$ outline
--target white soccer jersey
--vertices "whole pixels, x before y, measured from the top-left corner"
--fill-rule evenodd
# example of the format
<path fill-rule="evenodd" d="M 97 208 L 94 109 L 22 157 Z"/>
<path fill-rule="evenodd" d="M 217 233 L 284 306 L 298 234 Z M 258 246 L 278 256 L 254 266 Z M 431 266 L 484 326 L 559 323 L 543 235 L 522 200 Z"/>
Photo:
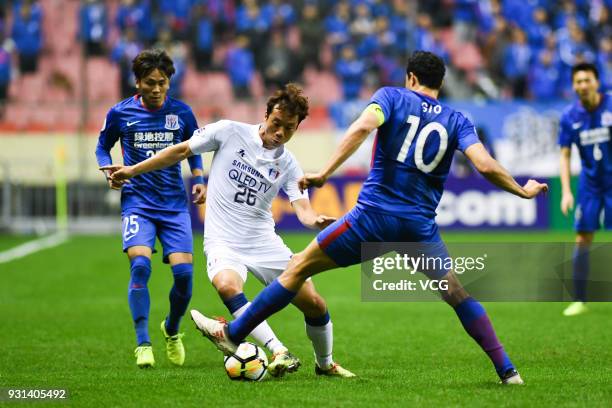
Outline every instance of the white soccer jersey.
<path fill-rule="evenodd" d="M 282 146 L 273 150 L 265 149 L 258 133 L 259 125 L 253 125 L 227 120 L 222 120 L 198 129 L 189 140 L 189 146 L 194 155 L 214 151 L 214 155 L 209 173 L 205 222 L 204 245 L 223 244 L 240 249 L 252 249 L 269 245 L 281 239 L 275 234 L 271 206 L 273 201 L 281 188 L 287 194 L 291 202 L 308 197 L 307 191 L 300 192 L 297 183 L 303 174 L 294 156 Z"/>

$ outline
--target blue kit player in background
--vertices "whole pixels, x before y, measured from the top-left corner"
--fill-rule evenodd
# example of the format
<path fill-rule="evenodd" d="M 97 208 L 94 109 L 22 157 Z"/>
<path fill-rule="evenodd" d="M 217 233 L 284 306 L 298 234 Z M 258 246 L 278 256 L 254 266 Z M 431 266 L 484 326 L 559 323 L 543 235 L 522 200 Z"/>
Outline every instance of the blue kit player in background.
<path fill-rule="evenodd" d="M 439 103 L 437 98 L 446 69 L 441 58 L 429 52 L 417 51 L 410 56 L 407 66 L 406 88 L 382 88 L 375 93 L 369 105 L 361 115 L 348 129 L 340 145 L 322 172 L 305 176 L 300 182 L 302 188 L 322 186 L 332 174 L 359 146 L 372 131 L 378 129 L 372 168 L 359 196 L 357 204 L 350 212 L 322 231 L 304 251 L 294 255 L 285 271 L 256 297 L 248 309 L 238 318 L 228 324 L 206 317 L 196 310 L 191 311 L 192 318 L 200 331 L 225 353 L 233 352 L 246 335 L 264 319 L 288 305 L 298 290 L 308 277 L 333 268 L 361 263 L 361 242 L 428 242 L 443 257 L 448 256 L 435 222 L 435 213 L 455 150 L 462 150 L 478 171 L 494 184 L 511 193 L 524 198 L 531 198 L 548 189 L 546 185 L 531 180 L 522 188 L 487 152 L 478 139 L 474 126 L 461 114 Z M 448 289 L 441 291 L 442 298 L 453 307 L 464 328 L 489 356 L 503 384 L 523 384 L 522 379 L 505 352 L 482 305 L 467 294 L 451 270 L 438 270 L 427 275 L 431 278 L 448 280 Z"/>
<path fill-rule="evenodd" d="M 166 341 L 167 356 L 172 363 L 179 366 L 184 363 L 185 353 L 179 330 L 179 323 L 187 308 L 191 298 L 193 269 L 192 264 L 193 238 L 186 194 L 179 164 L 134 178 L 130 183 L 114 182 L 105 168 L 113 163 L 109 152 L 116 142 L 120 140 L 125 165 L 132 165 L 145 160 L 164 148 L 188 140 L 198 126 L 192 110 L 188 105 L 167 96 L 170 78 L 175 71 L 172 61 L 164 50 L 144 50 L 134 59 L 132 68 L 136 79 L 138 94 L 119 103 L 110 109 L 100 134 L 96 152 L 98 164 L 105 173 L 110 187 L 114 189 L 122 189 L 121 200 L 123 227 L 123 250 L 127 253 L 130 263 L 130 279 L 128 291 L 128 301 L 134 323 L 138 345 L 135 351 L 137 365 L 142 368 L 154 366 L 155 362 L 148 330 L 150 299 L 147 285 L 151 272 L 151 260 L 156 237 L 161 241 L 164 263 L 170 263 L 175 283 L 170 292 L 170 311 L 161 324 L 161 330 Z M 190 158 L 189 162 L 195 183 L 192 191 L 194 203 L 203 204 L 205 199 L 201 157 L 197 155 Z"/>
<path fill-rule="evenodd" d="M 610 128 L 612 124 L 612 95 L 599 93 L 599 74 L 594 64 L 582 63 L 573 67 L 572 72 L 573 88 L 579 99 L 565 110 L 561 118 L 560 125 L 559 144 L 561 148 L 560 171 L 562 189 L 561 210 L 566 216 L 575 204 L 570 183 L 570 160 L 572 143 L 577 146 L 581 159 L 582 169 L 579 177 L 578 192 L 578 203 L 575 213 L 576 244 L 573 259 L 574 301 L 562 312 L 566 317 L 586 313 L 587 287 L 589 268 L 589 249 L 594 237 L 594 232 L 600 228 L 602 212 L 604 229 L 612 229 L 612 144 L 610 140 Z"/>

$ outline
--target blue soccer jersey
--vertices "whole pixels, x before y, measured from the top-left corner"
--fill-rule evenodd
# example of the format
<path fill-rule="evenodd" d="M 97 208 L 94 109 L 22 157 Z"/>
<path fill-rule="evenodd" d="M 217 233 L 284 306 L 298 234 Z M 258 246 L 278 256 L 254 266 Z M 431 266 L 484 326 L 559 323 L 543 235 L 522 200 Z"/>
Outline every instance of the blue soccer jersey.
<path fill-rule="evenodd" d="M 560 122 L 559 146 L 571 148 L 572 143 L 576 145 L 579 151 L 582 167 L 580 178 L 580 190 L 590 193 L 599 194 L 612 189 L 612 144 L 610 140 L 610 128 L 612 124 L 612 95 L 604 94 L 598 107 L 593 111 L 586 110 L 578 100 L 563 112 Z"/>
<path fill-rule="evenodd" d="M 373 154 L 372 166 L 358 199 L 358 205 L 374 211 L 390 214 L 403 218 L 424 217 L 433 221 L 437 207 L 443 192 L 443 185 L 448 175 L 455 149 L 463 151 L 471 145 L 480 142 L 473 124 L 460 113 L 446 106 L 441 105 L 436 99 L 404 88 L 385 87 L 378 90 L 371 99 L 370 103 L 378 105 L 384 116 L 384 123 L 379 127 Z"/>
<path fill-rule="evenodd" d="M 575 230 L 583 232 L 592 232 L 600 228 L 603 213 L 603 221 L 605 229 L 612 229 L 612 144 L 610 140 L 610 128 L 612 124 L 612 96 L 608 94 L 603 94 L 599 106 L 593 111 L 586 110 L 578 100 L 564 111 L 560 122 L 559 145 L 563 147 L 571 148 L 572 143 L 576 145 L 579 151 L 582 167 L 579 179 L 577 203 L 575 215 Z"/>
<path fill-rule="evenodd" d="M 198 127 L 195 117 L 190 107 L 181 101 L 168 97 L 160 109 L 153 111 L 144 107 L 139 95 L 124 100 L 111 108 L 107 115 L 99 137 L 96 153 L 98 163 L 101 167 L 113 163 L 109 152 L 116 142 L 120 139 L 124 165 L 133 165 L 153 156 L 157 151 L 189 139 Z M 129 184 L 125 184 L 122 189 L 122 209 L 138 208 L 144 210 L 187 211 L 187 197 L 181 175 L 181 168 L 179 163 L 166 168 L 134 177 Z M 202 168 L 202 163 L 200 155 L 194 155 L 188 159 L 191 169 Z"/>

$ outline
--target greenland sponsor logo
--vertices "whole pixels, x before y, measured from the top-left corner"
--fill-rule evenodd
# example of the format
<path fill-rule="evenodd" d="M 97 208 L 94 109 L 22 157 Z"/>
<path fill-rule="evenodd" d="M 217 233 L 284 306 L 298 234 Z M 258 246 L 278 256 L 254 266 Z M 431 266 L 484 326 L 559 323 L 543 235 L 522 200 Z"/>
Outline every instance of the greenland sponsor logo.
<path fill-rule="evenodd" d="M 179 123 L 178 116 L 173 114 L 170 114 L 165 116 L 165 128 L 169 130 L 178 130 L 179 128 Z"/>
<path fill-rule="evenodd" d="M 583 146 L 591 145 L 599 143 L 604 143 L 610 141 L 610 133 L 608 127 L 601 127 L 592 129 L 579 132 L 580 140 L 580 144 Z"/>
<path fill-rule="evenodd" d="M 494 191 L 490 192 L 468 191 L 458 194 L 446 191 L 441 199 L 436 220 L 440 226 L 449 226 L 455 224 L 461 224 L 467 226 L 528 226 L 535 225 L 537 218 L 537 204 L 535 200 L 526 200 L 513 196 L 508 193 Z"/>

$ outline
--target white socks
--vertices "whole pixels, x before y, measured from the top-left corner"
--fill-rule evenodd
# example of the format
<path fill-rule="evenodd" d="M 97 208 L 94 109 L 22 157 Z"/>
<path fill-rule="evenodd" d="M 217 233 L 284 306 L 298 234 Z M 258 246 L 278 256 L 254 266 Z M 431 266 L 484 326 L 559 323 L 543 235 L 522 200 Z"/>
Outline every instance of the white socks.
<path fill-rule="evenodd" d="M 333 344 L 333 325 L 330 319 L 328 323 L 322 326 L 313 326 L 306 324 L 306 333 L 312 343 L 317 364 L 320 368 L 325 369 L 330 368 L 333 362 L 332 354 Z"/>
<path fill-rule="evenodd" d="M 268 324 L 267 321 L 264 321 L 258 325 L 250 334 L 258 343 L 262 345 L 266 348 L 273 354 L 277 352 L 281 352 L 287 350 L 277 337 Z M 234 312 L 232 314 L 234 318 L 238 318 L 251 303 L 251 301 L 238 309 Z"/>

